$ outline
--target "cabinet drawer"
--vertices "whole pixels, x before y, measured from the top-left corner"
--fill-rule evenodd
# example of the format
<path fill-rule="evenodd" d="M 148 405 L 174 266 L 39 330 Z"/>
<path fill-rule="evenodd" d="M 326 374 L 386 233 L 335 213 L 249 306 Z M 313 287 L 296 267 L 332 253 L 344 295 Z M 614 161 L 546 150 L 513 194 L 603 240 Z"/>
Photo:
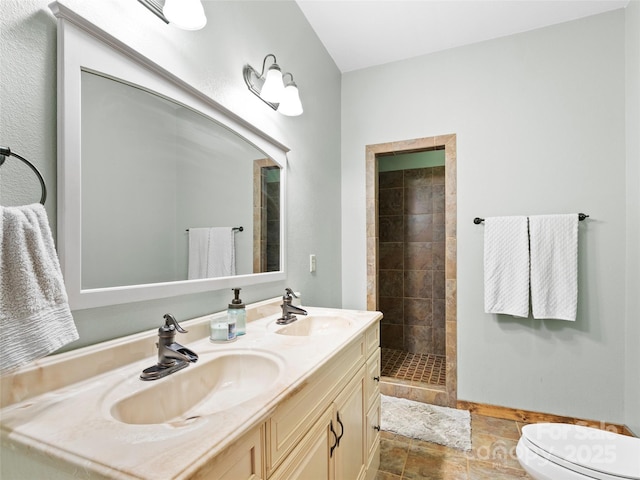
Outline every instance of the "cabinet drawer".
<path fill-rule="evenodd" d="M 376 349 L 380 347 L 380 321 L 376 321 L 375 323 L 368 328 L 365 334 L 366 350 L 366 355 L 367 357 Z"/>
<path fill-rule="evenodd" d="M 313 375 L 288 398 L 279 404 L 267 422 L 267 446 L 266 451 L 268 475 L 276 469 L 286 455 L 300 442 L 302 438 L 333 400 L 365 362 L 365 338 L 363 334 L 359 337 Z"/>
<path fill-rule="evenodd" d="M 232 444 L 220 454 L 211 462 L 203 467 L 194 475 L 189 479 L 194 480 L 216 479 L 219 480 L 260 480 L 265 478 L 263 450 L 262 427 L 258 427 L 248 433 L 236 442 Z"/>
<path fill-rule="evenodd" d="M 379 384 L 380 374 L 380 363 L 381 359 L 380 354 L 380 348 L 376 348 L 367 360 L 365 376 L 365 396 L 367 408 L 368 408 L 378 399 L 380 392 Z"/>
<path fill-rule="evenodd" d="M 366 440 L 367 450 L 367 455 L 369 459 L 376 453 L 380 438 L 380 432 L 379 428 L 381 419 L 380 414 L 380 399 L 378 395 L 376 400 L 369 410 L 367 414 Z"/>

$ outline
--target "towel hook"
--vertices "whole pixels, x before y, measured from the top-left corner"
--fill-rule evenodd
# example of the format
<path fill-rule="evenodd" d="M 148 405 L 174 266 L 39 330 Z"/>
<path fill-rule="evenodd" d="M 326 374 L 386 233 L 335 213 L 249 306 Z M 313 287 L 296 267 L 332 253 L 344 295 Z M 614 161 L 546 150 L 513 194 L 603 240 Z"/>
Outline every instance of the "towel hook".
<path fill-rule="evenodd" d="M 47 194 L 46 186 L 43 178 L 41 174 L 37 168 L 30 162 L 25 158 L 11 151 L 10 147 L 4 147 L 0 146 L 0 167 L 5 163 L 6 157 L 12 156 L 17 158 L 23 162 L 32 169 L 37 176 L 41 186 L 42 192 L 40 202 L 43 206 L 46 200 Z"/>

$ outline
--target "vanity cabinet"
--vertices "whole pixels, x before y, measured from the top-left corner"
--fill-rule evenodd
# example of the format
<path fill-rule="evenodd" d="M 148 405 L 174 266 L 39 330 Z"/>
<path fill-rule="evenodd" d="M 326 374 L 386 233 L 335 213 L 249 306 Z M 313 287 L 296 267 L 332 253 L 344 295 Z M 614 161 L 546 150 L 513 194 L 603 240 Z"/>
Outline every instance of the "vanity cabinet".
<path fill-rule="evenodd" d="M 375 376 L 379 377 L 379 326 L 377 322 L 310 378 L 308 382 L 280 405 L 266 423 L 267 437 L 266 455 L 267 459 L 267 477 L 271 480 L 305 480 L 311 478 L 315 480 L 361 480 L 374 478 L 379 464 L 379 432 L 373 427 L 379 427 L 379 390 Z"/>
<path fill-rule="evenodd" d="M 157 329 L 126 338 L 55 355 L 0 379 L 0 444 L 1 451 L 0 476 L 4 480 L 32 478 L 68 479 L 79 475 L 88 479 L 103 479 L 250 480 L 374 480 L 379 466 L 380 374 L 379 312 L 309 308 L 309 317 L 323 325 L 336 318 L 331 333 L 274 334 L 275 314 L 255 318 L 248 326 L 247 345 L 211 346 L 208 336 L 211 315 L 191 320 L 184 326 L 189 327 L 193 350 L 199 352 L 201 360 L 187 369 L 150 385 L 139 380 L 140 371 L 149 364 L 148 353 L 155 352 Z M 232 386 L 239 394 L 231 406 L 221 404 L 228 392 L 220 374 L 231 366 L 238 372 L 269 365 L 278 372 L 277 379 L 256 386 L 255 376 L 241 375 L 246 382 Z M 158 461 L 158 454 L 168 443 L 180 446 L 179 453 Z M 209 391 L 197 392 L 203 381 L 209 382 L 214 374 L 222 383 Z M 170 412 L 153 398 L 159 395 L 165 400 L 173 398 Z M 268 302 L 269 308 L 279 310 L 280 296 Z M 247 307 L 249 312 L 267 305 L 262 303 Z M 186 399 L 179 392 L 205 396 Z M 139 413 L 147 411 L 155 413 L 153 419 Z M 248 382 L 255 390 L 242 390 Z M 244 364 L 242 359 L 258 361 Z"/>

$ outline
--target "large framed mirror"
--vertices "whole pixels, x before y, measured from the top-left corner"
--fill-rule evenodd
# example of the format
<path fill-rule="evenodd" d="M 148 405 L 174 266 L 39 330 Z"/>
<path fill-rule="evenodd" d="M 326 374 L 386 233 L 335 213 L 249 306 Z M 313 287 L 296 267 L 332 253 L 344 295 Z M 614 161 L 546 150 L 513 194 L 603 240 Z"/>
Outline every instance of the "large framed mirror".
<path fill-rule="evenodd" d="M 58 248 L 71 308 L 75 310 L 282 280 L 285 276 L 285 235 L 286 147 L 217 104 L 213 100 L 60 4 L 52 4 L 52 9 L 59 20 L 58 47 L 58 97 L 59 121 L 58 166 Z"/>

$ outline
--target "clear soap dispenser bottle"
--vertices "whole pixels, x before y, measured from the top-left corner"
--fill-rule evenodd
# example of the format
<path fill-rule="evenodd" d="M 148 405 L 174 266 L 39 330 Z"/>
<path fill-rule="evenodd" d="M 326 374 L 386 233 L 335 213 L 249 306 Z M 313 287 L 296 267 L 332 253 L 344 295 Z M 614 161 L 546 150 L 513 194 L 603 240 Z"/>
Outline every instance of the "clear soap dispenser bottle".
<path fill-rule="evenodd" d="M 234 298 L 228 306 L 227 317 L 229 322 L 234 321 L 236 326 L 236 335 L 239 336 L 246 334 L 246 312 L 245 305 L 239 297 L 240 288 L 235 288 L 231 290 L 234 291 Z"/>

